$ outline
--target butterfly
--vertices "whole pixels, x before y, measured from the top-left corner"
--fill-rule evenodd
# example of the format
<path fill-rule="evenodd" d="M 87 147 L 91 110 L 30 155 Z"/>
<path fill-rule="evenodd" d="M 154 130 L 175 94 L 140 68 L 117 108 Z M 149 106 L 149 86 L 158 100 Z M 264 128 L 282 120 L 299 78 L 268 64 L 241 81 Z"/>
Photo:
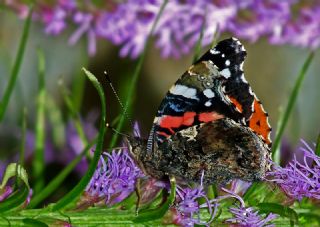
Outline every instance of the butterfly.
<path fill-rule="evenodd" d="M 233 179 L 240 179 L 248 181 L 254 181 L 261 180 L 268 169 L 268 162 L 272 143 L 270 137 L 271 128 L 268 122 L 268 116 L 259 100 L 244 77 L 243 64 L 246 57 L 246 51 L 238 39 L 232 37 L 221 41 L 214 47 L 210 49 L 185 72 L 168 91 L 161 103 L 156 114 L 148 139 L 136 137 L 128 138 L 130 152 L 145 173 L 157 179 L 161 179 L 171 175 L 188 182 L 198 182 L 203 181 L 204 184 L 221 183 L 226 183 Z"/>

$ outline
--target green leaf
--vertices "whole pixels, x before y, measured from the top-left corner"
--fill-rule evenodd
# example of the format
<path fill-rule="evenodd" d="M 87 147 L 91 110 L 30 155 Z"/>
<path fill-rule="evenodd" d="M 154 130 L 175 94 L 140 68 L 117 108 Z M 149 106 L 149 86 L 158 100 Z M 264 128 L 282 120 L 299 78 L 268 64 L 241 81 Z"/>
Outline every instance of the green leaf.
<path fill-rule="evenodd" d="M 134 93 L 137 86 L 136 86 L 142 67 L 145 57 L 147 48 L 149 47 L 150 39 L 161 16 L 168 1 L 169 0 L 164 0 L 160 8 L 156 18 L 148 35 L 145 43 L 143 51 L 138 60 L 136 67 L 134 71 L 132 80 L 130 86 L 128 90 L 127 97 L 125 105 L 124 112 L 121 116 L 120 120 L 116 128 L 116 129 L 119 133 L 121 131 L 124 124 L 125 119 L 126 115 L 126 112 L 130 107 L 133 101 Z M 110 143 L 110 147 L 114 147 L 117 141 L 118 137 L 118 133 L 115 133 L 112 138 Z"/>
<path fill-rule="evenodd" d="M 6 111 L 10 98 L 16 83 L 18 77 L 22 62 L 28 38 L 30 27 L 32 15 L 32 8 L 30 8 L 29 11 L 28 16 L 24 24 L 23 32 L 20 41 L 19 46 L 16 57 L 10 76 L 9 81 L 4 93 L 3 98 L 0 103 L 0 122 L 2 121 Z"/>
<path fill-rule="evenodd" d="M 35 184 L 33 188 L 34 188 L 35 193 L 39 192 L 43 187 L 45 182 L 44 179 L 45 161 L 44 157 L 45 141 L 45 105 L 46 101 L 45 78 L 45 60 L 44 55 L 42 50 L 38 49 L 38 75 L 39 85 L 37 101 L 37 111 L 35 135 L 35 144 L 34 159 L 32 163 L 33 165 L 33 176 L 35 180 Z"/>
<path fill-rule="evenodd" d="M 285 217 L 290 219 L 293 223 L 298 224 L 298 215 L 295 210 L 292 209 L 286 206 L 280 205 L 282 204 L 272 203 L 261 203 L 256 206 L 259 208 L 259 212 L 266 213 L 272 213 L 280 215 L 281 217 Z"/>
<path fill-rule="evenodd" d="M 33 208 L 35 207 L 54 192 L 63 182 L 81 160 L 91 147 L 96 143 L 96 139 L 94 139 L 91 143 L 87 145 L 84 149 L 76 158 L 72 160 L 73 161 L 61 171 L 44 189 L 32 198 L 29 205 L 28 204 L 28 208 Z"/>
<path fill-rule="evenodd" d="M 150 221 L 162 218 L 166 213 L 172 205 L 174 203 L 176 195 L 176 182 L 174 177 L 171 177 L 170 180 L 171 188 L 169 197 L 164 204 L 163 204 L 159 207 L 153 209 L 149 209 L 144 211 L 139 212 L 139 214 L 133 221 L 136 223 L 138 223 Z M 165 190 L 167 189 L 162 189 Z"/>
<path fill-rule="evenodd" d="M 52 208 L 53 211 L 61 209 L 70 204 L 81 195 L 91 179 L 98 164 L 99 159 L 102 152 L 105 132 L 106 130 L 105 123 L 106 125 L 105 115 L 106 117 L 106 102 L 104 93 L 101 85 L 93 74 L 84 68 L 83 70 L 88 78 L 96 89 L 100 97 L 101 105 L 101 118 L 98 139 L 95 152 L 94 151 L 94 156 L 85 175 L 81 179 L 79 183 L 66 195 L 55 204 Z"/>
<path fill-rule="evenodd" d="M 62 147 L 65 143 L 66 138 L 65 133 L 65 127 L 64 123 L 61 109 L 59 109 L 55 101 L 52 97 L 48 95 L 46 98 L 46 113 L 50 122 L 50 123 L 53 127 L 51 128 L 52 138 L 52 139 L 54 143 L 57 147 Z"/>
<path fill-rule="evenodd" d="M 276 151 L 280 145 L 281 139 L 287 124 L 292 111 L 299 93 L 303 81 L 306 75 L 306 73 L 312 61 L 314 56 L 314 52 L 311 52 L 308 56 L 303 65 L 297 78 L 293 89 L 290 95 L 288 103 L 286 108 L 284 112 L 284 114 L 275 138 L 274 143 L 272 147 L 272 159 L 274 159 L 276 154 L 275 150 Z"/>
<path fill-rule="evenodd" d="M 2 202 L 0 204 L 0 213 L 5 212 L 7 212 L 13 209 L 18 207 L 24 203 L 25 203 L 26 200 L 29 194 L 29 188 L 26 186 L 28 185 L 23 184 L 23 186 L 19 189 L 15 191 L 12 195 Z"/>
<path fill-rule="evenodd" d="M 6 169 L 3 177 L 2 182 L 0 186 L 0 190 L 2 190 L 5 186 L 10 178 L 15 177 L 20 178 L 25 184 L 29 189 L 28 176 L 26 171 L 23 167 L 16 163 L 12 163 L 8 165 Z"/>

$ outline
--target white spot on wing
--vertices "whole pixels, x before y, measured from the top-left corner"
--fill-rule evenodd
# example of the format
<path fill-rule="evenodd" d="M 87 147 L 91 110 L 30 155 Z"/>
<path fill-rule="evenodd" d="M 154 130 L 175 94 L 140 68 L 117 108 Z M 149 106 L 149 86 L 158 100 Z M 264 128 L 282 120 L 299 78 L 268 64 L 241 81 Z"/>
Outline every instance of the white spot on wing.
<path fill-rule="evenodd" d="M 211 101 L 207 101 L 206 103 L 205 101 L 205 106 L 207 106 L 208 107 L 212 105 Z"/>
<path fill-rule="evenodd" d="M 174 86 L 170 89 L 170 93 L 175 95 L 179 95 L 183 96 L 187 98 L 199 100 L 198 99 L 196 96 L 197 90 L 195 88 L 191 88 L 184 85 L 183 85 L 178 84 Z"/>
<path fill-rule="evenodd" d="M 212 98 L 216 96 L 215 95 L 214 92 L 210 89 L 206 89 L 203 91 L 204 95 L 208 98 Z"/>
<path fill-rule="evenodd" d="M 226 60 L 225 63 L 226 66 L 229 66 L 230 64 L 230 60 Z"/>
<path fill-rule="evenodd" d="M 215 49 L 210 49 L 210 53 L 215 55 L 220 53 L 220 51 L 218 51 Z"/>
<path fill-rule="evenodd" d="M 229 78 L 231 75 L 231 73 L 229 69 L 230 68 L 227 68 L 223 69 L 221 72 L 220 70 L 220 74 L 226 78 Z"/>
<path fill-rule="evenodd" d="M 222 54 L 221 57 L 224 58 L 225 56 L 225 54 Z"/>

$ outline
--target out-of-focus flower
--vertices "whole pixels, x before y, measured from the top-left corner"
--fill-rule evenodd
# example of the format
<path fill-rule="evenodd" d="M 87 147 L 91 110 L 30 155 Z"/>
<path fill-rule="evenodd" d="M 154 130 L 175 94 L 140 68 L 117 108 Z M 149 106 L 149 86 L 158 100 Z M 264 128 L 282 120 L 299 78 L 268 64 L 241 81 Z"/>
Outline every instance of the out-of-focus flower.
<path fill-rule="evenodd" d="M 107 205 L 112 205 L 116 203 L 120 202 L 133 192 L 135 188 L 135 184 L 137 179 L 143 176 L 142 172 L 136 165 L 132 159 L 129 155 L 127 149 L 124 148 L 117 151 L 113 150 L 111 154 L 107 153 L 103 153 L 103 156 L 101 156 L 99 164 L 91 180 L 86 189 L 87 193 L 88 193 L 92 196 L 97 197 L 104 198 Z M 103 159 L 107 157 L 107 161 Z"/>
<path fill-rule="evenodd" d="M 239 37 L 254 42 L 262 36 L 279 36 L 280 32 L 289 20 L 291 13 L 290 6 L 296 1 L 292 0 L 281 1 L 267 0 L 250 0 L 239 3 L 239 10 L 238 17 L 234 18 L 230 21 L 228 25 L 228 29 L 234 34 Z"/>
<path fill-rule="evenodd" d="M 272 224 L 268 224 L 268 222 L 272 221 L 278 217 L 278 215 L 274 214 L 271 213 L 264 217 L 258 214 L 258 211 L 255 211 L 254 208 L 250 207 L 248 208 L 244 207 L 241 207 L 237 208 L 230 208 L 229 211 L 235 216 L 225 221 L 231 223 L 236 224 L 236 226 L 245 227 L 268 227 L 275 226 Z"/>
<path fill-rule="evenodd" d="M 177 57 L 191 52 L 203 31 L 202 46 L 210 44 L 216 33 L 228 32 L 235 36 L 251 41 L 256 41 L 262 37 L 266 37 L 270 43 L 279 45 L 288 44 L 315 49 L 320 45 L 320 26 L 319 19 L 320 5 L 318 0 L 312 3 L 304 4 L 297 0 L 286 0 L 282 1 L 270 0 L 248 0 L 244 1 L 226 0 L 187 0 L 183 1 L 177 0 L 169 0 L 152 35 L 155 39 L 155 44 L 161 51 L 162 57 Z M 44 23 L 46 33 L 52 35 L 60 34 L 68 25 L 74 23 L 77 27 L 69 39 L 69 44 L 74 45 L 82 36 L 86 35 L 88 40 L 88 55 L 94 55 L 96 51 L 96 39 L 104 38 L 121 47 L 120 56 L 129 56 L 134 59 L 141 54 L 160 8 L 164 1 L 160 0 L 130 0 L 117 2 L 99 3 L 92 1 L 86 1 L 78 3 L 74 0 L 69 1 L 61 0 L 49 4 L 42 2 L 35 6 L 34 19 Z M 27 6 L 14 0 L 6 0 L 6 4 L 17 11 L 21 15 L 26 15 Z"/>
<path fill-rule="evenodd" d="M 271 37 L 270 42 L 277 44 L 283 44 L 288 43 L 296 46 L 305 47 L 313 49 L 317 49 L 320 44 L 320 5 L 316 6 L 312 6 L 306 7 L 301 8 L 297 18 L 293 18 L 283 27 L 279 36 Z"/>
<path fill-rule="evenodd" d="M 282 190 L 289 196 L 295 199 L 300 200 L 304 197 L 312 198 L 316 199 L 320 199 L 320 157 L 315 154 L 313 150 L 306 142 L 302 140 L 304 147 L 300 148 L 304 155 L 302 162 L 299 162 L 295 155 L 293 160 L 284 168 L 281 167 L 275 164 L 273 166 L 273 171 L 268 173 L 267 176 L 270 181 L 274 182 L 279 185 Z"/>

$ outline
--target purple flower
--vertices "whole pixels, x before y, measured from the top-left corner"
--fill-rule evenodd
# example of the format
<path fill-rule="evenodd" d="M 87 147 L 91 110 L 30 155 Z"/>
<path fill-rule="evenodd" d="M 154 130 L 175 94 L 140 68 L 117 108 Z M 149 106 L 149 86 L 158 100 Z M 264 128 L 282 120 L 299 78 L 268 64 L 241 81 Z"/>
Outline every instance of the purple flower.
<path fill-rule="evenodd" d="M 93 56 L 96 52 L 96 34 L 94 21 L 94 17 L 93 15 L 89 13 L 78 12 L 74 14 L 73 19 L 74 23 L 75 23 L 80 26 L 78 28 L 72 35 L 69 39 L 69 45 L 73 45 L 80 39 L 82 35 L 86 34 L 87 35 L 88 43 L 88 50 L 89 56 Z"/>
<path fill-rule="evenodd" d="M 76 6 L 76 4 L 74 0 L 68 1 L 64 0 L 60 0 L 56 3 L 58 4 L 53 7 L 45 6 L 43 6 L 41 11 L 39 12 L 41 13 L 36 14 L 35 17 L 40 17 L 45 25 L 45 33 L 48 34 L 53 35 L 57 35 L 61 33 L 66 27 L 67 25 L 66 21 L 68 16 L 72 13 L 72 10 L 74 10 Z"/>
<path fill-rule="evenodd" d="M 295 155 L 293 160 L 284 168 L 281 167 L 273 163 L 273 171 L 267 174 L 268 180 L 274 182 L 279 185 L 282 190 L 289 196 L 295 199 L 300 200 L 304 197 L 312 198 L 316 199 L 320 199 L 320 157 L 315 154 L 313 150 L 306 142 L 302 140 L 304 147 L 299 148 L 303 153 L 303 158 L 302 162 L 299 162 Z"/>
<path fill-rule="evenodd" d="M 241 207 L 237 208 L 230 208 L 229 211 L 235 216 L 225 221 L 227 222 L 236 224 L 236 226 L 247 227 L 268 227 L 275 226 L 272 224 L 268 224 L 268 222 L 272 221 L 278 217 L 278 215 L 270 213 L 266 217 L 262 217 L 262 216 L 258 214 L 258 211 L 255 211 L 254 208 L 250 207 L 248 208 L 244 207 Z"/>
<path fill-rule="evenodd" d="M 263 227 L 263 226 L 267 227 L 275 226 L 267 223 L 278 217 L 278 215 L 270 213 L 267 216 L 263 217 L 257 213 L 259 212 L 252 207 L 245 207 L 245 203 L 243 199 L 237 194 L 233 191 L 223 188 L 221 189 L 229 194 L 222 196 L 221 196 L 214 200 L 220 200 L 232 197 L 237 199 L 240 203 L 240 207 L 236 208 L 233 207 L 228 210 L 234 215 L 234 217 L 226 220 L 226 222 L 236 224 L 236 226 L 247 227 Z"/>
<path fill-rule="evenodd" d="M 290 22 L 283 28 L 279 37 L 271 37 L 270 42 L 276 44 L 280 44 L 289 43 L 293 45 L 303 47 L 307 47 L 313 49 L 319 48 L 320 42 L 320 6 L 315 6 L 313 7 L 307 7 L 301 8 L 297 18 L 294 21 L 293 17 Z"/>
<path fill-rule="evenodd" d="M 177 193 L 175 202 L 175 206 L 171 208 L 174 214 L 173 219 L 173 223 L 182 226 L 186 226 L 203 225 L 209 225 L 213 220 L 216 215 L 217 208 L 219 203 L 211 203 L 207 197 L 202 184 L 202 179 L 201 184 L 195 188 L 183 188 L 177 185 L 176 193 Z M 211 218 L 210 220 L 206 222 L 201 220 L 200 215 L 200 208 L 208 208 L 209 213 Z M 199 204 L 199 199 L 202 198 L 207 202 L 204 204 Z"/>
<path fill-rule="evenodd" d="M 225 3 L 218 6 L 207 0 L 199 0 L 201 1 L 190 0 L 182 2 L 177 0 L 169 1 L 163 12 L 153 34 L 156 38 L 156 46 L 160 49 L 163 57 L 173 56 L 178 57 L 182 54 L 189 53 L 199 38 L 202 26 L 204 25 L 204 35 L 202 43 L 204 45 L 211 43 L 217 28 L 222 29 L 226 28 L 227 20 L 236 15 L 236 7 L 232 4 Z M 155 20 L 157 14 L 163 1 L 157 0 L 130 0 L 125 3 L 119 4 L 114 12 L 106 12 L 100 17 L 100 21 L 97 24 L 97 30 L 98 34 L 110 40 L 117 45 L 122 45 L 120 55 L 125 56 L 129 55 L 134 59 L 142 52 L 148 35 Z"/>
<path fill-rule="evenodd" d="M 291 11 L 290 6 L 296 1 L 290 0 L 285 1 L 265 0 L 251 0 L 243 2 L 239 6 L 239 12 L 237 17 L 232 19 L 228 24 L 228 30 L 229 30 L 238 37 L 246 39 L 253 42 L 260 38 L 262 36 L 268 35 L 271 36 L 278 36 L 284 25 L 285 26 L 290 17 Z"/>
<path fill-rule="evenodd" d="M 107 153 L 103 153 L 101 157 L 99 165 L 86 189 L 87 192 L 92 196 L 100 197 L 105 198 L 105 204 L 112 205 L 120 202 L 128 196 L 134 191 L 137 178 L 142 177 L 143 175 L 142 171 L 137 167 L 135 163 L 129 155 L 127 149 L 121 149 L 117 151 L 113 150 L 111 154 Z M 108 159 L 105 162 L 105 156 Z"/>

